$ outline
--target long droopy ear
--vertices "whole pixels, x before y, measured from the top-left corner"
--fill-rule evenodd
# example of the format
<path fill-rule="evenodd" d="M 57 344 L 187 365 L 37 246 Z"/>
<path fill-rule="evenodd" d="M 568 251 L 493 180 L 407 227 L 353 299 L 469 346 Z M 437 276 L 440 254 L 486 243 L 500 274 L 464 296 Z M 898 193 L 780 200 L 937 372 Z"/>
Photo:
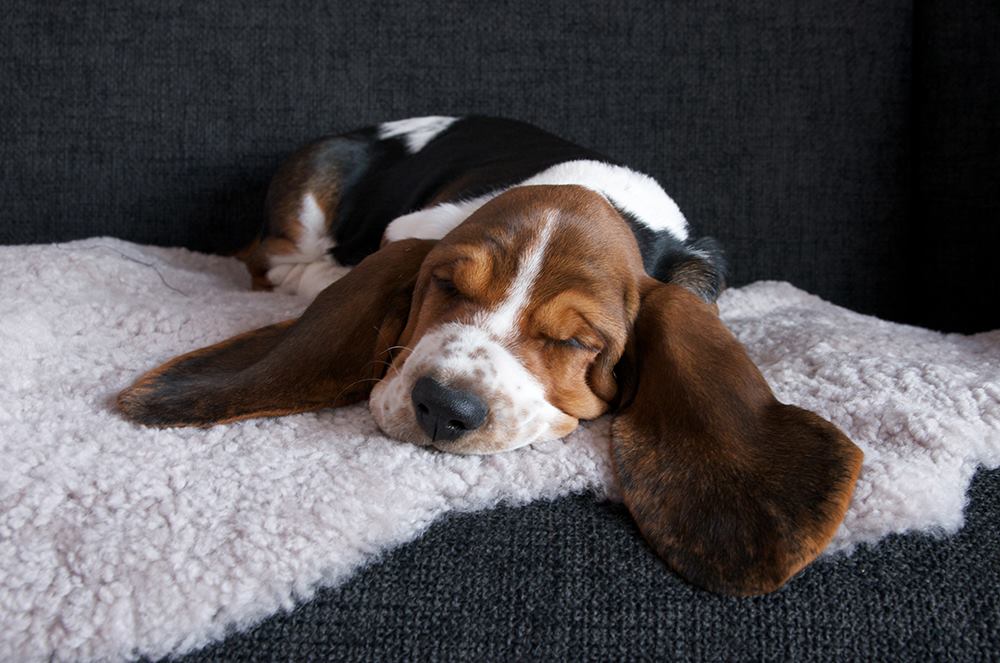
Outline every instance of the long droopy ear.
<path fill-rule="evenodd" d="M 712 591 L 734 595 L 753 595 L 774 591 L 816 557 L 828 543 L 843 518 L 854 488 L 864 454 L 836 427 L 814 413 L 777 401 L 758 369 L 718 317 L 716 309 L 682 287 L 664 283 L 647 287 L 623 366 L 632 390 L 613 424 L 612 456 L 625 501 L 646 540 L 675 571 L 692 583 Z"/>
<path fill-rule="evenodd" d="M 282 415 L 353 403 L 364 399 L 387 368 L 390 348 L 397 344 L 406 324 L 417 275 L 424 258 L 435 242 L 420 240 L 405 240 L 385 246 L 317 296 L 298 320 L 291 320 L 252 331 L 174 359 L 140 377 L 134 385 L 119 394 L 117 402 L 122 413 L 131 420 L 153 426 L 209 425 L 253 417 Z"/>

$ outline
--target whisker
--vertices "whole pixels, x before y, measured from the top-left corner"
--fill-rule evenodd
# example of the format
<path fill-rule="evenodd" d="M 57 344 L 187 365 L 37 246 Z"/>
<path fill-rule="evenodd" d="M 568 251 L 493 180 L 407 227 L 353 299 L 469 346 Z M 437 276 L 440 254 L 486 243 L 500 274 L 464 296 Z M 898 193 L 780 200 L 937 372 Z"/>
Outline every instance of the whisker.
<path fill-rule="evenodd" d="M 367 368 L 369 366 L 375 364 L 382 364 L 388 368 L 392 368 L 392 363 L 384 360 L 374 359 L 369 362 L 365 364 L 363 368 Z"/>
<path fill-rule="evenodd" d="M 334 402 L 338 400 L 352 387 L 356 385 L 360 384 L 364 382 L 378 382 L 381 380 L 377 378 L 364 378 L 349 384 L 342 389 L 334 398 Z"/>
<path fill-rule="evenodd" d="M 407 350 L 411 352 L 411 353 L 414 352 L 414 349 L 404 345 L 398 345 L 396 346 L 390 346 L 390 347 L 386 349 L 386 351 L 390 351 L 400 349 Z"/>

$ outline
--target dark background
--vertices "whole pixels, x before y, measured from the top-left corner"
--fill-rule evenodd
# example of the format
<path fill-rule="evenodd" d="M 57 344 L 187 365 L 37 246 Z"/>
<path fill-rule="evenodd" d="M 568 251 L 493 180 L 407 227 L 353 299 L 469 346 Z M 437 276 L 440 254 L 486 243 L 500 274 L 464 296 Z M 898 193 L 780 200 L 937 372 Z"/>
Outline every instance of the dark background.
<path fill-rule="evenodd" d="M 318 2 L 236 3 L 225 0 L 76 3 L 7 0 L 0 15 L 0 243 L 50 242 L 99 235 L 220 252 L 232 251 L 250 239 L 260 222 L 265 186 L 284 154 L 318 135 L 420 114 L 495 114 L 525 119 L 656 175 L 700 233 L 717 235 L 728 248 L 735 285 L 763 278 L 781 279 L 860 311 L 946 330 L 971 331 L 1000 327 L 1000 284 L 995 257 L 1000 238 L 1000 7 L 996 0 L 611 2 L 607 0 Z M 196 660 L 626 659 L 987 660 L 1000 652 L 1000 559 L 997 555 L 1000 470 L 978 474 L 965 530 L 947 540 L 901 535 L 845 559 L 823 560 L 769 598 L 726 599 L 693 589 L 665 569 L 642 541 L 622 507 L 580 498 L 449 518 L 342 586 L 195 655 Z"/>
<path fill-rule="evenodd" d="M 14 0 L 0 24 L 0 113 L 5 127 L 0 176 L 0 243 L 48 242 L 104 234 L 145 242 L 227 253 L 246 243 L 260 224 L 265 184 L 283 156 L 315 136 L 391 119 L 427 114 L 496 114 L 525 119 L 657 176 L 699 233 L 716 235 L 728 250 L 735 286 L 761 278 L 782 279 L 855 310 L 947 330 L 972 331 L 1000 326 L 1000 278 L 987 265 L 1000 240 L 1000 10 L 996 1 L 769 2 L 487 2 L 436 1 L 231 3 L 223 2 L 66 3 Z"/>

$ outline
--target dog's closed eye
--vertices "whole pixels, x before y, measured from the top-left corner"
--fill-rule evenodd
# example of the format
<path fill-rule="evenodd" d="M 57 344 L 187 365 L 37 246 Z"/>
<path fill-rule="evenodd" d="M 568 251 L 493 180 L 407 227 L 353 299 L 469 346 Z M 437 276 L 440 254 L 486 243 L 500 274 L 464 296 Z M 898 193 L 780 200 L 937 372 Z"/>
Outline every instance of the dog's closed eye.
<path fill-rule="evenodd" d="M 547 343 L 554 346 L 574 350 L 578 350 L 590 352 L 597 352 L 598 349 L 590 346 L 579 339 L 575 337 L 571 337 L 563 339 L 546 339 Z"/>
<path fill-rule="evenodd" d="M 462 296 L 462 294 L 452 279 L 444 276 L 432 275 L 433 282 L 437 289 L 443 294 L 450 297 Z"/>

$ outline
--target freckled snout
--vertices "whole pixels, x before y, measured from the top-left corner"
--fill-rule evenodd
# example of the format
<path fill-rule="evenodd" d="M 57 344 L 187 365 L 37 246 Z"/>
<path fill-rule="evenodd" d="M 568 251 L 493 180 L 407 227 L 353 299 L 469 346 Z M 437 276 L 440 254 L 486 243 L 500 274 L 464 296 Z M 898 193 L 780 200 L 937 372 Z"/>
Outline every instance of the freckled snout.
<path fill-rule="evenodd" d="M 478 429 L 486 419 L 489 410 L 485 403 L 477 396 L 468 391 L 445 386 L 431 377 L 423 376 L 416 381 L 411 392 L 411 396 L 417 421 L 422 430 L 434 441 L 453 441 L 470 431 Z"/>

